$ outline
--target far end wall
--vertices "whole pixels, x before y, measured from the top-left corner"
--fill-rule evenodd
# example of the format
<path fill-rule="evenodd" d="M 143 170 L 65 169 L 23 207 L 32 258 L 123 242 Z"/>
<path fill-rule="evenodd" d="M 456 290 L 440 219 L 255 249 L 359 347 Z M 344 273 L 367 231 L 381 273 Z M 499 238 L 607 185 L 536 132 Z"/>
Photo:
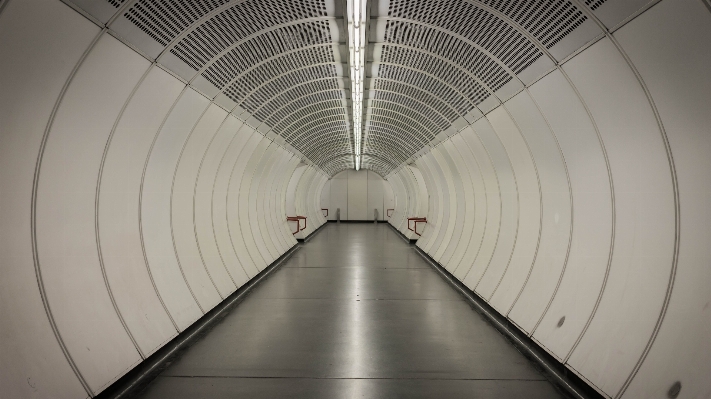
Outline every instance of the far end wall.
<path fill-rule="evenodd" d="M 328 220 L 336 220 L 337 210 L 340 209 L 340 220 L 374 220 L 376 208 L 379 220 L 386 220 L 386 210 L 393 207 L 394 201 L 390 184 L 375 172 L 367 170 L 346 170 L 336 175 L 326 183 L 321 194 L 321 207 L 328 210 Z"/>

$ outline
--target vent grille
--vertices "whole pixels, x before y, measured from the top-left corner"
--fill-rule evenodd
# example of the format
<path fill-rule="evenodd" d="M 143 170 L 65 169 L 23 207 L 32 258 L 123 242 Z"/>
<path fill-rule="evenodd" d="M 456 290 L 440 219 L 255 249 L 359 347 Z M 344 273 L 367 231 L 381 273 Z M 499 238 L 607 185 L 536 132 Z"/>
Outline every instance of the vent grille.
<path fill-rule="evenodd" d="M 466 41 L 429 27 L 395 20 L 389 20 L 386 26 L 385 42 L 405 45 L 420 49 L 452 61 L 472 74 L 480 78 L 492 91 L 496 91 L 511 80 L 512 76 L 500 65 L 494 60 Z"/>
<path fill-rule="evenodd" d="M 180 41 L 172 51 L 177 56 L 190 65 L 196 65 L 198 70 L 208 61 L 234 43 L 239 42 L 250 36 L 264 29 L 297 20 L 316 17 L 326 16 L 326 9 L 323 1 L 308 1 L 259 0 L 257 1 L 247 1 L 236 5 L 220 13 L 200 26 Z M 315 33 L 319 34 L 318 28 L 315 32 L 307 26 L 301 26 L 299 31 L 283 32 L 287 36 L 287 40 L 308 41 L 309 37 Z"/>
<path fill-rule="evenodd" d="M 309 46 L 330 44 L 332 40 L 328 28 L 328 23 L 323 21 L 288 26 L 264 33 L 241 43 L 217 59 L 201 75 L 217 87 L 223 87 L 236 76 L 244 72 L 253 66 L 256 60 L 262 60 L 271 58 L 281 54 Z M 198 63 L 191 64 L 196 70 L 205 65 Z"/>
<path fill-rule="evenodd" d="M 276 125 L 279 121 L 285 119 L 292 113 L 312 105 L 323 104 L 324 107 L 343 105 L 344 94 L 342 90 L 328 89 L 323 89 L 326 91 L 317 90 L 311 94 L 307 94 L 294 100 L 294 96 L 290 93 L 294 90 L 298 90 L 301 88 L 296 88 L 286 92 L 264 104 L 257 112 L 265 115 L 264 119 L 266 123 L 272 126 Z M 319 82 L 308 85 L 312 87 L 321 83 Z"/>
<path fill-rule="evenodd" d="M 204 15 L 216 8 L 228 2 L 230 0 L 140 0 L 123 15 L 129 20 L 164 47 L 169 43 L 190 25 Z"/>
<path fill-rule="evenodd" d="M 586 0 L 585 3 L 590 9 L 594 11 L 595 10 L 605 3 L 608 0 Z"/>
<path fill-rule="evenodd" d="M 547 48 L 552 48 L 588 19 L 570 0 L 449 0 L 391 0 L 377 72 L 370 80 L 367 100 L 362 165 L 384 175 L 417 152 L 437 135 L 513 80 L 524 70 L 545 55 L 529 38 L 534 37 Z M 123 15 L 162 46 L 174 44 L 170 51 L 252 116 L 269 127 L 329 174 L 353 166 L 350 109 L 334 51 L 337 45 L 331 36 L 332 17 L 328 16 L 325 0 L 144 0 L 136 0 Z M 585 5 L 594 11 L 607 0 L 585 0 Z M 103 0 L 116 8 L 126 4 L 126 0 Z M 529 33 L 522 35 L 515 24 Z"/>
<path fill-rule="evenodd" d="M 510 25 L 492 14 L 472 4 L 461 0 L 457 1 L 439 2 L 423 0 L 392 0 L 390 4 L 390 16 L 404 18 L 440 27 L 461 36 L 485 49 L 500 60 L 515 73 L 519 73 L 543 54 L 529 40 Z"/>
<path fill-rule="evenodd" d="M 106 0 L 106 2 L 113 6 L 113 7 L 118 8 L 126 1 L 124 0 Z"/>
<path fill-rule="evenodd" d="M 443 61 L 443 60 L 426 55 L 416 50 L 384 45 L 382 55 L 383 62 L 387 62 L 404 66 L 419 71 L 423 72 L 448 86 L 450 91 L 457 91 L 458 96 L 463 97 L 457 104 L 457 108 L 461 115 L 465 114 L 488 95 L 487 91 L 478 84 L 473 77 L 467 74 L 460 68 L 455 65 Z"/>
<path fill-rule="evenodd" d="M 295 87 L 280 95 L 274 97 L 263 104 L 254 112 L 255 116 L 261 120 L 273 119 L 269 116 L 280 108 L 284 107 L 293 110 L 297 104 L 290 104 L 294 97 L 291 96 L 306 96 L 315 92 L 328 91 L 340 91 L 340 98 L 344 97 L 336 79 L 325 79 L 322 80 L 310 82 Z M 287 109 L 283 109 L 279 116 L 285 117 L 290 111 Z M 338 96 L 335 93 L 330 95 L 332 98 Z M 324 94 L 323 98 L 329 95 Z"/>
<path fill-rule="evenodd" d="M 302 68 L 306 65 L 333 63 L 334 59 L 330 46 L 309 49 L 274 59 L 263 64 L 260 64 L 239 76 L 225 89 L 225 93 L 229 98 L 238 103 L 246 102 L 243 107 L 252 113 L 263 100 L 264 93 L 252 93 L 264 84 L 268 86 L 260 88 L 261 92 L 270 90 L 277 94 L 286 90 L 294 85 L 316 77 L 337 77 L 335 65 L 320 65 Z M 298 80 L 289 80 L 289 78 Z M 269 82 L 274 79 L 274 82 Z"/>

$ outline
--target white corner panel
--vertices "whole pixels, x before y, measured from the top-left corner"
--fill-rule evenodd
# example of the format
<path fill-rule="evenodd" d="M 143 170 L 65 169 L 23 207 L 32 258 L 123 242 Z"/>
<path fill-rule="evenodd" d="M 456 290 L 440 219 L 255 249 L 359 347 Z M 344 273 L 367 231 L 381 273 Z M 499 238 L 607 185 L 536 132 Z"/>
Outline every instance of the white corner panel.
<path fill-rule="evenodd" d="M 450 258 L 445 266 L 451 274 L 461 262 L 471 242 L 471 237 L 475 220 L 476 204 L 475 192 L 473 186 L 473 178 L 471 175 L 471 171 L 458 148 L 462 144 L 460 135 L 455 135 L 447 141 L 444 145 L 456 168 L 463 192 L 461 203 L 458 203 L 458 210 L 456 216 L 461 219 L 461 231 L 457 233 L 458 242 Z"/>
<path fill-rule="evenodd" d="M 52 0 L 25 0 L 6 3 L 0 17 L 0 81 L 0 188 L 0 306 L 2 318 L 0 325 L 0 383 L 3 395 L 9 398 L 43 397 L 70 398 L 84 397 L 88 395 L 77 378 L 61 349 L 46 315 L 34 267 L 31 234 L 31 202 L 35 169 L 46 125 L 64 85 L 82 55 L 99 32 L 99 28 L 60 2 Z"/>
<path fill-rule="evenodd" d="M 585 326 L 598 299 L 608 270 L 613 230 L 613 212 L 611 187 L 605 155 L 593 124 L 584 107 L 571 86 L 560 72 L 555 71 L 531 87 L 531 93 L 543 112 L 559 142 L 569 172 L 573 203 L 572 232 L 570 247 L 567 258 L 557 259 L 547 270 L 535 267 L 519 299 L 509 316 L 527 331 L 534 332 L 534 337 L 559 358 L 564 358 Z"/>
<path fill-rule="evenodd" d="M 484 234 L 488 221 L 488 212 L 489 210 L 487 205 L 488 197 L 494 194 L 498 195 L 497 189 L 488 194 L 485 184 L 483 175 L 479 165 L 481 161 L 489 163 L 486 153 L 484 158 L 476 157 L 463 137 L 462 133 L 452 137 L 452 142 L 464 162 L 464 164 L 468 171 L 469 180 L 464 182 L 465 186 L 469 186 L 469 190 L 473 192 L 473 200 L 468 206 L 473 209 L 467 211 L 468 215 L 471 211 L 471 217 L 465 220 L 464 231 L 468 232 L 468 240 L 463 243 L 464 249 L 460 259 L 456 264 L 452 264 L 451 269 L 452 274 L 460 280 L 463 280 L 477 256 L 481 247 L 484 238 Z M 485 166 L 488 171 L 489 166 Z"/>
<path fill-rule="evenodd" d="M 461 264 L 455 270 L 453 274 L 472 290 L 476 283 L 469 283 L 468 276 L 472 269 L 481 270 L 488 264 L 494 251 L 500 228 L 501 218 L 501 197 L 498 179 L 491 158 L 477 135 L 471 127 L 463 130 L 460 134 L 467 147 L 463 147 L 462 151 L 469 151 L 472 155 L 482 176 L 483 186 L 479 191 L 485 193 L 486 197 L 484 210 L 487 216 L 478 218 L 479 222 L 475 223 L 472 235 L 470 248 L 467 252 Z M 465 159 L 469 158 L 465 154 Z"/>
<path fill-rule="evenodd" d="M 254 134 L 260 136 L 261 140 L 252 153 L 247 163 L 243 169 L 235 171 L 242 173 L 239 187 L 231 185 L 228 197 L 228 205 L 227 209 L 228 217 L 232 221 L 229 225 L 233 239 L 241 233 L 242 239 L 252 260 L 258 271 L 263 270 L 270 263 L 268 257 L 266 260 L 261 252 L 266 250 L 257 247 L 257 242 L 250 221 L 250 216 L 257 208 L 250 208 L 250 195 L 253 183 L 257 184 L 255 177 L 258 171 L 257 167 L 261 164 L 262 159 L 268 157 L 267 150 L 272 142 L 257 132 L 256 131 Z"/>
<path fill-rule="evenodd" d="M 98 206 L 98 220 L 100 244 L 108 282 L 119 310 L 134 338 L 145 355 L 151 354 L 178 333 L 152 282 L 145 259 L 140 235 L 139 198 L 145 160 L 148 155 L 156 133 L 184 87 L 182 83 L 160 68 L 153 67 L 138 87 L 117 124 L 106 154 L 102 172 Z"/>
<path fill-rule="evenodd" d="M 237 261 L 228 264 L 224 259 L 217 244 L 215 231 L 213 227 L 213 196 L 215 192 L 217 178 L 221 163 L 230 149 L 234 150 L 233 142 L 237 140 L 238 132 L 244 123 L 232 116 L 228 116 L 213 138 L 203 156 L 195 183 L 195 189 L 193 205 L 194 210 L 195 236 L 202 259 L 221 295 L 225 298 L 248 280 L 247 274 Z"/>
<path fill-rule="evenodd" d="M 133 89 L 150 66 L 149 62 L 109 35 L 103 35 L 88 55 L 74 77 L 58 109 L 44 149 L 37 191 L 36 221 L 38 261 L 42 272 L 48 300 L 59 331 L 75 363 L 92 390 L 99 392 L 141 360 L 140 356 L 115 309 L 105 282 L 97 246 L 96 223 L 96 203 L 97 183 L 104 149 L 114 124 Z"/>
<path fill-rule="evenodd" d="M 711 54 L 708 50 L 711 39 L 711 12 L 701 1 L 687 0 L 664 1 L 656 5 L 614 34 L 643 78 L 654 100 L 667 134 L 678 179 L 679 218 L 679 253 L 670 301 L 658 334 L 642 365 L 624 394 L 624 398 L 664 396 L 675 382 L 681 382 L 680 397 L 710 397 L 711 349 L 708 338 L 711 334 L 711 250 L 709 242 L 711 235 L 711 187 L 708 183 L 711 166 L 711 146 L 709 100 L 711 89 Z"/>
<path fill-rule="evenodd" d="M 516 197 L 518 205 L 517 218 L 517 233 L 513 250 L 508 261 L 497 262 L 493 261 L 477 287 L 477 292 L 489 301 L 495 293 L 500 290 L 507 294 L 519 293 L 523 286 L 523 277 L 532 268 L 538 246 L 541 212 L 541 198 L 538 172 L 528 145 L 508 111 L 502 106 L 493 111 L 486 116 L 506 150 L 509 156 L 516 180 Z M 506 278 L 511 273 L 511 277 Z"/>
<path fill-rule="evenodd" d="M 348 170 L 347 173 L 348 180 L 347 181 L 348 187 L 347 192 L 348 198 L 347 202 L 348 206 L 348 213 L 347 211 L 348 220 L 367 220 L 367 191 L 368 187 L 367 182 L 367 178 L 368 170 L 362 170 L 358 171 L 352 170 Z"/>
<path fill-rule="evenodd" d="M 539 236 L 536 243 L 537 247 L 534 262 L 529 264 L 524 261 L 511 264 L 501 283 L 505 287 L 521 287 L 513 290 L 497 290 L 490 300 L 493 306 L 508 313 L 521 292 L 521 289 L 529 278 L 533 269 L 539 267 L 544 270 L 557 262 L 563 262 L 569 246 L 571 226 L 571 202 L 567 174 L 563 158 L 556 139 L 550 130 L 546 121 L 527 92 L 522 92 L 504 104 L 510 114 L 516 122 L 522 135 L 528 144 L 536 164 L 540 181 L 541 211 L 537 212 L 540 217 Z M 521 245 L 531 245 L 523 241 Z"/>
<path fill-rule="evenodd" d="M 375 211 L 377 208 L 378 216 L 378 220 L 385 220 L 385 216 L 384 214 L 385 210 L 384 206 L 385 200 L 385 190 L 384 186 L 385 182 L 380 175 L 372 171 L 367 171 L 368 176 L 367 177 L 367 207 L 368 212 L 366 220 L 373 220 L 375 217 Z"/>
<path fill-rule="evenodd" d="M 444 161 L 447 165 L 456 194 L 452 196 L 452 200 L 455 204 L 450 211 L 450 224 L 452 227 L 452 231 L 450 235 L 449 241 L 440 258 L 440 263 L 446 267 L 451 266 L 451 259 L 456 249 L 460 247 L 463 234 L 464 221 L 466 217 L 466 205 L 463 176 L 468 177 L 468 173 L 460 169 L 463 165 L 457 165 L 454 160 L 454 156 L 458 156 L 456 149 L 452 147 L 451 139 L 443 142 L 440 152 Z M 452 156 L 453 152 L 457 154 Z"/>
<path fill-rule="evenodd" d="M 195 184 L 203 156 L 211 141 L 227 116 L 227 112 L 212 103 L 207 109 L 190 134 L 181 152 L 173 179 L 171 202 L 171 221 L 173 237 L 179 262 L 193 293 L 203 309 L 211 309 L 223 299 L 202 258 L 195 235 L 195 215 L 194 210 Z"/>
<path fill-rule="evenodd" d="M 218 244 L 222 253 L 230 257 L 229 263 L 239 263 L 251 278 L 258 274 L 260 270 L 257 260 L 253 259 L 247 247 L 247 241 L 243 236 L 240 224 L 240 195 L 243 188 L 242 184 L 247 164 L 252 157 L 257 147 L 265 138 L 251 127 L 245 123 L 240 131 L 246 135 L 246 141 L 242 141 L 233 143 L 235 151 L 231 153 L 229 159 L 226 157 L 222 164 L 225 169 L 225 179 L 221 181 L 220 192 L 216 191 L 213 201 L 213 217 Z"/>
<path fill-rule="evenodd" d="M 485 117 L 476 122 L 472 127 L 479 139 L 491 161 L 498 187 L 500 217 L 498 233 L 492 237 L 485 237 L 485 239 L 493 240 L 493 246 L 491 250 L 483 248 L 469 272 L 464 283 L 478 292 L 478 285 L 489 268 L 500 270 L 506 267 L 510 259 L 518 228 L 518 202 L 516 194 L 516 180 L 509 156 L 493 128 Z M 488 205 L 496 209 L 496 204 L 489 202 Z"/>
<path fill-rule="evenodd" d="M 588 377 L 598 388 L 613 396 L 630 373 L 649 339 L 661 311 L 673 261 L 675 223 L 674 196 L 670 167 L 661 133 L 650 105 L 634 74 L 612 42 L 605 38 L 571 60 L 564 67 L 590 108 L 606 145 L 615 191 L 615 242 L 608 281 L 594 319 L 576 350 L 574 368 Z M 610 365 L 607 359 L 615 359 Z M 633 341 L 626 337 L 637 337 Z"/>
<path fill-rule="evenodd" d="M 146 255 L 151 272 L 158 290 L 173 318 L 181 331 L 185 329 L 203 314 L 187 282 L 176 255 L 171 228 L 171 190 L 174 173 L 185 141 L 200 117 L 209 104 L 208 100 L 188 87 L 177 101 L 158 134 L 147 162 L 142 189 L 141 210 L 142 235 L 144 242 Z"/>

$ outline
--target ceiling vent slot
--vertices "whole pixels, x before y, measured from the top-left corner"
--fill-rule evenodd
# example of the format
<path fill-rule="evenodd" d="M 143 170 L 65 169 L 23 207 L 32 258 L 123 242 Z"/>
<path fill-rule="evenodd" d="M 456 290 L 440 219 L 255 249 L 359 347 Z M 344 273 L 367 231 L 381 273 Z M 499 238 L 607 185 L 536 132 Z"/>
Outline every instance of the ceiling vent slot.
<path fill-rule="evenodd" d="M 129 20 L 163 46 L 167 46 L 170 42 L 194 22 L 212 10 L 228 2 L 228 0 L 140 0 L 123 15 Z"/>
<path fill-rule="evenodd" d="M 605 3 L 608 0 L 586 0 L 585 3 L 590 9 L 594 11 L 595 10 Z"/>
<path fill-rule="evenodd" d="M 180 58 L 191 62 L 200 67 L 215 56 L 233 44 L 267 28 L 303 19 L 326 16 L 326 6 L 324 0 L 287 1 L 279 0 L 256 0 L 243 2 L 231 7 L 208 20 L 181 40 L 173 50 L 174 54 Z M 323 29 L 315 29 L 303 25 L 292 38 L 303 41 L 309 41 L 311 35 L 324 35 Z"/>

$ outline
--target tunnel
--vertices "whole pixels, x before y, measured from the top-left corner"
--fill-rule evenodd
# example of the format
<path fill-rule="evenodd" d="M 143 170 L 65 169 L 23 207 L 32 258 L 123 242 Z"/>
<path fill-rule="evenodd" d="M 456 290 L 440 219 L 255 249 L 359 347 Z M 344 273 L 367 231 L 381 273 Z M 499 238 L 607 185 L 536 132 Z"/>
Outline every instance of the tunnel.
<path fill-rule="evenodd" d="M 370 398 L 711 398 L 711 1 L 697 0 L 0 0 L 0 398 L 212 397 Z"/>

